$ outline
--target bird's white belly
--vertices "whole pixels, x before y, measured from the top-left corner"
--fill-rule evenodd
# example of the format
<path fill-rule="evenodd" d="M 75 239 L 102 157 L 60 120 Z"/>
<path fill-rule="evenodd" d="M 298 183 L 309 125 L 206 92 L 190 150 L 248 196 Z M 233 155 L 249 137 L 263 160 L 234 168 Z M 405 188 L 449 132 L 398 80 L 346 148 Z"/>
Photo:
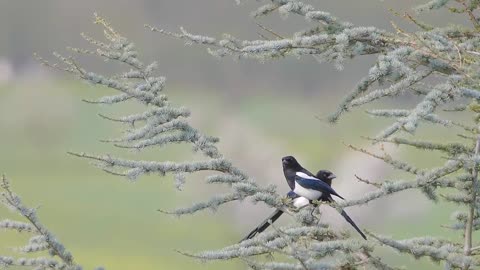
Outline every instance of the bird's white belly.
<path fill-rule="evenodd" d="M 293 191 L 297 194 L 310 200 L 317 200 L 322 196 L 322 192 L 316 190 L 308 189 L 305 188 L 296 183 Z"/>
<path fill-rule="evenodd" d="M 308 199 L 304 197 L 298 197 L 293 200 L 293 205 L 297 208 L 301 208 L 307 205 L 309 205 L 309 203 L 310 203 Z"/>

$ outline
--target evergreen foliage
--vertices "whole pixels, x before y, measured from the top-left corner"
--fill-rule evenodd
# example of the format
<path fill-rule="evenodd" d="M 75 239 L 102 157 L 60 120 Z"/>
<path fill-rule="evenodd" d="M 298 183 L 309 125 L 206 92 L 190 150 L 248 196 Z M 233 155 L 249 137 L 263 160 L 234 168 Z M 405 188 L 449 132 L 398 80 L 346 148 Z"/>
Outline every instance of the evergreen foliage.
<path fill-rule="evenodd" d="M 26 245 L 15 250 L 24 256 L 15 258 L 13 257 L 0 255 L 0 267 L 9 267 L 13 266 L 22 267 L 29 267 L 33 269 L 39 269 L 80 270 L 81 266 L 77 265 L 74 261 L 72 255 L 40 221 L 36 214 L 36 209 L 25 206 L 19 196 L 11 190 L 9 182 L 4 174 L 0 180 L 0 203 L 4 206 L 25 219 L 27 222 L 5 219 L 0 221 L 0 228 L 6 230 L 10 230 L 31 235 L 31 237 Z M 32 254 L 38 257 L 30 257 L 25 255 Z"/>
<path fill-rule="evenodd" d="M 340 70 L 348 59 L 364 55 L 377 55 L 377 61 L 340 104 L 338 110 L 327 119 L 334 124 L 343 114 L 363 105 L 385 98 L 396 98 L 403 95 L 418 95 L 418 102 L 408 109 L 402 108 L 379 109 L 367 111 L 370 116 L 393 119 L 392 123 L 370 140 L 374 143 L 389 143 L 416 148 L 423 151 L 430 150 L 443 152 L 447 160 L 434 169 L 420 168 L 401 160 L 397 160 L 387 154 L 378 154 L 350 145 L 351 149 L 382 160 L 394 168 L 411 174 L 413 179 L 398 179 L 375 183 L 357 176 L 358 180 L 375 186 L 378 190 L 365 194 L 362 198 L 338 203 L 337 207 L 360 205 L 404 190 L 419 189 L 432 201 L 443 200 L 461 205 L 459 209 L 468 209 L 454 213 L 455 223 L 449 228 L 462 231 L 457 241 L 449 241 L 433 237 L 396 240 L 370 233 L 377 241 L 373 245 L 381 244 L 411 255 L 415 258 L 428 257 L 437 262 L 442 262 L 446 269 L 472 269 L 480 264 L 474 253 L 480 249 L 472 246 L 472 232 L 478 229 L 479 219 L 479 207 L 477 178 L 479 145 L 478 133 L 479 65 L 479 21 L 476 14 L 479 8 L 479 1 L 454 0 L 431 1 L 414 9 L 418 13 L 447 8 L 452 13 L 464 15 L 470 21 L 469 25 L 431 26 L 408 13 L 398 15 L 418 28 L 415 32 L 410 32 L 391 23 L 395 31 L 391 32 L 373 27 L 358 26 L 342 21 L 326 12 L 318 10 L 311 5 L 296 0 L 272 0 L 252 13 L 257 18 L 278 11 L 283 18 L 291 14 L 304 17 L 310 26 L 287 36 L 278 35 L 275 31 L 262 26 L 271 38 L 263 37 L 258 40 L 243 40 L 227 35 L 220 39 L 192 34 L 181 28 L 180 34 L 147 25 L 150 30 L 184 40 L 189 44 L 206 44 L 209 53 L 221 57 L 250 58 L 266 61 L 292 56 L 300 57 L 313 55 L 319 62 L 330 62 Z M 459 138 L 441 142 L 414 140 L 415 132 L 424 122 L 436 125 L 440 128 L 458 129 Z M 260 268 L 275 269 L 320 269 L 318 262 L 327 263 L 323 259 L 328 252 L 317 254 L 311 248 L 318 239 L 308 239 L 309 249 L 299 254 L 308 254 L 302 266 L 301 261 L 289 265 L 267 264 Z M 349 267 L 356 267 L 367 260 L 372 267 L 383 269 L 384 265 L 369 257 L 350 261 Z M 459 111 L 469 112 L 474 120 L 469 123 L 459 123 L 454 120 Z M 346 256 L 360 251 L 337 248 L 334 257 L 339 259 L 341 253 Z M 215 253 L 204 253 L 203 258 L 211 258 L 226 251 Z M 263 243 L 271 241 L 260 236 L 258 241 Z M 349 239 L 341 246 L 346 248 L 353 240 Z M 339 268 L 338 265 L 331 264 L 324 269 Z M 246 251 L 250 247 L 259 247 L 246 242 Z M 289 257 L 299 260 L 290 253 Z M 366 248 L 361 252 L 369 254 Z M 284 250 L 286 245 L 279 249 Z"/>
<path fill-rule="evenodd" d="M 87 82 L 119 91 L 117 95 L 103 97 L 88 103 L 114 105 L 119 103 L 134 102 L 142 105 L 144 111 L 118 118 L 102 115 L 104 119 L 126 125 L 124 136 L 104 141 L 116 147 L 141 151 L 147 148 L 159 148 L 172 144 L 190 144 L 194 152 L 201 152 L 203 159 L 180 162 L 149 160 L 132 160 L 105 154 L 71 153 L 76 156 L 93 160 L 100 168 L 109 173 L 122 176 L 133 181 L 146 174 L 174 174 L 179 187 L 184 184 L 188 175 L 203 171 L 211 172 L 205 183 L 228 186 L 230 191 L 194 205 L 167 211 L 179 216 L 209 209 L 216 209 L 229 202 L 245 200 L 260 202 L 285 211 L 294 217 L 291 225 L 284 227 L 276 226 L 252 239 L 217 250 L 183 254 L 205 261 L 241 258 L 251 269 L 395 269 L 376 256 L 375 251 L 382 245 L 417 258 L 425 257 L 442 264 L 445 269 L 476 269 L 480 264 L 478 258 L 480 247 L 475 245 L 472 233 L 480 228 L 478 172 L 480 141 L 478 126 L 480 120 L 479 66 L 480 26 L 476 15 L 480 2 L 473 0 L 434 0 L 416 8 L 417 13 L 446 8 L 452 13 L 466 16 L 470 25 L 431 26 L 410 14 L 404 14 L 403 18 L 417 27 L 417 31 L 409 32 L 393 24 L 394 32 L 344 22 L 328 13 L 297 0 L 272 0 L 252 13 L 257 19 L 277 11 L 285 18 L 291 15 L 304 17 L 309 25 L 285 38 L 266 27 L 262 28 L 272 37 L 255 40 L 244 40 L 228 35 L 218 38 L 192 34 L 183 29 L 178 34 L 147 25 L 152 31 L 184 40 L 188 44 L 201 44 L 207 46 L 210 53 L 220 57 L 252 58 L 262 61 L 274 60 L 289 56 L 313 56 L 320 62 L 330 62 L 340 70 L 348 59 L 364 55 L 377 55 L 377 61 L 339 105 L 338 110 L 329 117 L 329 122 L 336 123 L 344 113 L 378 100 L 412 94 L 418 96 L 418 102 L 406 108 L 393 108 L 370 110 L 367 115 L 392 119 L 392 123 L 370 140 L 374 143 L 391 143 L 424 151 L 440 151 L 447 160 L 433 168 L 420 168 L 384 153 L 378 154 L 350 145 L 351 149 L 384 161 L 392 167 L 412 176 L 408 179 L 397 179 L 375 182 L 357 177 L 359 181 L 373 185 L 376 189 L 355 200 L 343 201 L 331 206 L 339 209 L 359 205 L 403 191 L 421 190 L 426 197 L 435 202 L 442 200 L 460 205 L 459 210 L 453 214 L 454 223 L 447 227 L 459 231 L 457 240 L 443 239 L 433 236 L 412 236 L 408 239 L 399 240 L 369 232 L 370 240 L 364 241 L 318 222 L 318 209 L 311 215 L 312 205 L 300 210 L 292 208 L 289 201 L 276 193 L 274 186 L 262 187 L 221 154 L 216 145 L 219 139 L 204 134 L 188 123 L 189 112 L 186 108 L 173 106 L 164 93 L 165 79 L 155 74 L 156 63 L 145 64 L 140 58 L 134 44 L 114 30 L 103 18 L 96 16 L 95 22 L 103 27 L 106 41 L 99 41 L 84 34 L 95 50 L 71 48 L 74 53 L 94 55 L 127 67 L 124 72 L 111 76 L 99 74 L 80 66 L 74 58 L 55 54 L 60 63 L 54 65 L 39 57 L 44 64 L 70 73 Z M 4 178 L 3 203 L 28 220 L 28 223 L 5 220 L 0 223 L 0 227 L 35 234 L 30 243 L 18 251 L 29 252 L 49 250 L 53 258 L 19 259 L 0 257 L 2 265 L 30 265 L 37 269 L 78 269 L 70 254 L 38 221 L 33 210 L 26 208 L 10 190 Z M 440 133 L 447 128 L 458 130 L 460 137 L 443 142 L 421 141 L 414 138 L 415 132 L 424 122 L 436 125 Z M 462 112 L 471 115 L 472 121 L 460 124 L 453 119 Z M 266 254 L 278 256 L 261 257 Z"/>

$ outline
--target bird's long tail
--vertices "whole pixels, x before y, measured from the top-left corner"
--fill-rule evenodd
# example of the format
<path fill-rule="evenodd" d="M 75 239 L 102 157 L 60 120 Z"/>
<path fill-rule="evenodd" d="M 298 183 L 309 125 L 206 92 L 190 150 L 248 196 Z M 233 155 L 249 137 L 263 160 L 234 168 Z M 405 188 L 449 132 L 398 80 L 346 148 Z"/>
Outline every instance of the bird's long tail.
<path fill-rule="evenodd" d="M 274 222 L 283 214 L 283 211 L 277 209 L 276 211 L 275 211 L 266 219 L 259 225 L 253 230 L 245 237 L 239 242 L 241 242 L 245 240 L 253 238 L 256 235 L 262 232 L 266 229 Z"/>
<path fill-rule="evenodd" d="M 341 214 L 345 219 L 348 223 L 350 223 L 361 236 L 366 240 L 367 240 L 367 238 L 366 236 L 359 228 L 355 223 L 348 215 L 343 209 L 341 213 Z"/>

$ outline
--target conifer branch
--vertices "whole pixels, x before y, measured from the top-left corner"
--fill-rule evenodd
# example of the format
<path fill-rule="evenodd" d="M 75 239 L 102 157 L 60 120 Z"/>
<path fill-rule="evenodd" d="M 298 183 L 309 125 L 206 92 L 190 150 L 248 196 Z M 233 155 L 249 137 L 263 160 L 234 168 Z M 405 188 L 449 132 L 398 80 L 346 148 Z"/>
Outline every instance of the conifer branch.
<path fill-rule="evenodd" d="M 410 173 L 414 175 L 420 175 L 425 173 L 425 171 L 415 167 L 414 166 L 402 161 L 393 159 L 391 156 L 385 153 L 384 155 L 379 155 L 371 152 L 365 149 L 356 147 L 352 145 L 347 145 L 347 147 L 355 151 L 368 155 L 377 159 L 379 159 L 390 165 L 394 168 L 400 170 Z"/>
<path fill-rule="evenodd" d="M 27 232 L 33 235 L 28 244 L 23 247 L 16 249 L 17 252 L 24 253 L 35 253 L 47 251 L 51 254 L 51 257 L 43 257 L 41 256 L 33 258 L 17 258 L 0 255 L 0 266 L 26 266 L 35 269 L 57 269 L 78 270 L 82 267 L 75 263 L 72 255 L 58 239 L 41 223 L 36 214 L 36 209 L 25 206 L 19 196 L 10 189 L 10 184 L 5 175 L 2 175 L 0 185 L 0 201 L 3 205 L 24 218 L 29 222 L 23 222 L 8 220 L 4 220 L 0 221 L 0 228 L 18 231 L 19 232 Z"/>
<path fill-rule="evenodd" d="M 140 150 L 153 147 L 163 147 L 170 144 L 186 143 L 192 145 L 193 152 L 201 152 L 207 160 L 178 162 L 164 161 L 152 161 L 124 159 L 108 155 L 100 155 L 77 152 L 67 152 L 71 155 L 95 161 L 97 166 L 106 172 L 115 175 L 124 176 L 128 179 L 133 181 L 146 174 L 155 174 L 164 175 L 170 173 L 175 176 L 177 188 L 181 188 L 185 181 L 186 175 L 202 171 L 219 172 L 212 184 L 229 184 L 233 192 L 219 195 L 205 202 L 171 211 L 161 211 L 178 215 L 191 214 L 204 209 L 214 209 L 226 203 L 250 197 L 254 202 L 261 201 L 275 207 L 280 207 L 280 198 L 272 187 L 260 187 L 245 174 L 222 155 L 216 146 L 218 139 L 204 134 L 189 124 L 188 119 L 190 112 L 186 107 L 174 107 L 163 92 L 165 85 L 165 77 L 155 76 L 154 72 L 157 67 L 156 61 L 147 65 L 140 60 L 134 45 L 113 28 L 106 20 L 95 14 L 95 23 L 103 26 L 106 42 L 98 41 L 91 37 L 84 34 L 84 38 L 98 49 L 90 50 L 74 48 L 68 48 L 75 53 L 94 55 L 125 65 L 130 69 L 117 76 L 106 76 L 90 71 L 80 66 L 73 57 L 64 57 L 56 52 L 55 57 L 60 60 L 60 64 L 52 64 L 40 57 L 36 57 L 45 65 L 71 73 L 92 84 L 103 86 L 119 91 L 119 95 L 105 96 L 95 102 L 105 104 L 115 104 L 123 102 L 137 102 L 145 106 L 145 111 L 130 115 L 115 118 L 101 114 L 100 117 L 106 120 L 128 125 L 129 129 L 123 137 L 103 140 L 101 141 L 120 148 Z M 185 33 L 183 37 L 195 39 L 196 37 Z M 205 43 L 212 44 L 213 40 L 205 39 Z M 231 184 L 232 177 L 236 179 L 237 183 Z"/>
<path fill-rule="evenodd" d="M 143 105 L 144 110 L 135 114 L 118 117 L 100 115 L 103 119 L 127 126 L 127 133 L 121 137 L 102 140 L 119 148 L 139 150 L 181 143 L 191 145 L 193 152 L 201 152 L 203 159 L 182 162 L 133 160 L 102 154 L 69 153 L 93 161 L 106 172 L 133 180 L 145 174 L 173 174 L 180 189 L 189 173 L 206 172 L 213 173 L 205 179 L 208 184 L 222 184 L 228 187 L 228 191 L 188 207 L 163 212 L 179 215 L 191 214 L 208 209 L 214 210 L 229 202 L 248 199 L 255 203 L 259 201 L 292 215 L 297 224 L 264 232 L 252 239 L 218 250 L 195 253 L 181 253 L 202 260 L 225 260 L 239 258 L 255 269 L 350 269 L 368 265 L 378 269 L 393 269 L 369 254 L 379 243 L 416 257 L 425 257 L 444 263 L 446 269 L 471 269 L 480 264 L 473 256 L 478 248 L 472 246 L 472 232 L 480 228 L 478 215 L 477 180 L 479 138 L 472 158 L 472 145 L 451 141 L 438 143 L 393 137 L 401 132 L 413 137 L 422 123 L 435 124 L 435 128 L 460 128 L 470 134 L 479 133 L 472 125 L 454 121 L 444 110 L 460 103 L 462 111 L 473 113 L 476 126 L 480 118 L 480 110 L 474 101 L 480 100 L 479 79 L 479 41 L 478 21 L 473 11 L 480 5 L 476 0 L 455 1 L 461 8 L 448 7 L 451 12 L 466 14 L 472 20 L 473 28 L 455 26 L 441 27 L 430 27 L 408 13 L 402 17 L 421 28 L 416 32 L 409 32 L 393 22 L 394 32 L 371 27 L 357 26 L 297 0 L 272 0 L 252 13 L 257 18 L 277 11 L 284 17 L 290 14 L 301 16 L 309 23 L 308 27 L 290 34 L 283 34 L 259 24 L 262 29 L 274 37 L 257 40 L 244 40 L 228 35 L 218 38 L 190 33 L 183 28 L 177 33 L 146 25 L 152 31 L 182 40 L 187 44 L 202 44 L 213 56 L 257 59 L 261 61 L 274 60 L 289 56 L 313 56 L 320 62 L 329 62 L 340 70 L 348 59 L 372 54 L 378 58 L 329 118 L 329 122 L 337 122 L 343 114 L 361 106 L 389 97 L 395 98 L 413 93 L 418 101 L 404 109 L 373 110 L 367 111 L 371 116 L 392 118 L 393 122 L 371 140 L 375 142 L 388 142 L 415 147 L 421 150 L 434 150 L 444 152 L 447 162 L 432 169 L 422 169 L 394 158 L 387 154 L 380 155 L 352 146 L 348 147 L 381 160 L 395 168 L 410 173 L 414 179 L 389 181 L 376 183 L 357 177 L 361 181 L 377 188 L 358 199 L 340 202 L 330 206 L 341 208 L 357 205 L 365 205 L 369 202 L 402 191 L 415 189 L 423 192 L 429 199 L 436 200 L 438 195 L 446 201 L 470 206 L 468 213 L 455 213 L 455 223 L 450 228 L 465 231 L 465 246 L 452 241 L 428 237 L 414 238 L 399 241 L 372 234 L 377 241 L 358 241 L 343 232 L 337 232 L 317 220 L 318 211 L 310 212 L 317 204 L 301 209 L 295 209 L 277 194 L 274 186 L 262 187 L 221 154 L 217 146 L 218 139 L 204 134 L 190 125 L 188 108 L 172 106 L 164 92 L 165 78 L 155 75 L 156 63 L 146 64 L 139 59 L 135 46 L 112 27 L 107 21 L 96 15 L 95 22 L 103 27 L 106 41 L 98 41 L 86 35 L 82 35 L 96 49 L 92 50 L 69 48 L 74 53 L 97 56 L 126 66 L 128 70 L 112 76 L 102 75 L 80 66 L 74 58 L 54 54 L 61 64 L 52 64 L 39 57 L 45 65 L 68 72 L 92 84 L 110 88 L 119 93 L 88 102 L 97 104 L 116 104 L 124 102 L 135 102 Z M 448 0 L 434 0 L 418 7 L 419 12 L 447 7 Z M 286 261 L 255 261 L 252 256 L 276 253 L 286 257 Z M 32 229 L 29 225 L 7 221 L 0 225 L 26 232 Z M 22 249 L 26 251 L 44 250 L 44 244 L 33 241 Z M 443 188 L 454 188 L 457 192 L 441 193 Z M 335 255 L 335 261 L 324 260 Z M 459 173 L 464 168 L 469 174 Z M 461 135 L 469 140 L 471 135 Z"/>
<path fill-rule="evenodd" d="M 425 141 L 412 140 L 396 137 L 388 139 L 382 139 L 366 138 L 376 142 L 384 142 L 391 143 L 399 145 L 405 145 L 414 147 L 421 150 L 433 150 L 440 151 L 446 153 L 450 156 L 456 156 L 469 153 L 471 150 L 471 148 L 463 144 L 459 143 L 450 143 L 446 144 L 440 143 L 436 143 Z"/>
<path fill-rule="evenodd" d="M 415 258 L 428 257 L 434 261 L 438 262 L 443 261 L 445 265 L 448 265 L 458 269 L 470 269 L 475 266 L 480 266 L 479 262 L 473 258 L 463 255 L 461 248 L 457 244 L 449 242 L 450 241 L 430 237 L 416 238 L 398 241 L 387 237 L 376 235 L 371 235 L 381 243 L 394 249 L 399 251 L 399 252 L 412 254 Z"/>
<path fill-rule="evenodd" d="M 402 191 L 410 189 L 422 188 L 427 187 L 436 183 L 448 186 L 450 181 L 443 178 L 455 172 L 456 172 L 462 168 L 463 163 L 459 161 L 447 161 L 444 166 L 432 169 L 422 174 L 418 174 L 415 180 L 409 181 L 399 180 L 390 182 L 383 182 L 380 187 L 376 190 L 367 193 L 360 199 L 339 202 L 337 207 L 343 208 L 355 205 L 364 205 L 371 201 Z"/>

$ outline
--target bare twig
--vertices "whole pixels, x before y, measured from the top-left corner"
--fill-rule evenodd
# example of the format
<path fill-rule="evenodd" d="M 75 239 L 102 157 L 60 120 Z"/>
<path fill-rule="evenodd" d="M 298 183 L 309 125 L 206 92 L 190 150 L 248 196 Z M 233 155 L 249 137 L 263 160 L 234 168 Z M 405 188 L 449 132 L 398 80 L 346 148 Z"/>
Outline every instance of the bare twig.
<path fill-rule="evenodd" d="M 366 179 L 364 179 L 362 178 L 357 175 L 354 176 L 356 177 L 358 181 L 374 186 L 378 188 L 380 188 L 382 185 L 381 184 L 372 182 Z"/>

